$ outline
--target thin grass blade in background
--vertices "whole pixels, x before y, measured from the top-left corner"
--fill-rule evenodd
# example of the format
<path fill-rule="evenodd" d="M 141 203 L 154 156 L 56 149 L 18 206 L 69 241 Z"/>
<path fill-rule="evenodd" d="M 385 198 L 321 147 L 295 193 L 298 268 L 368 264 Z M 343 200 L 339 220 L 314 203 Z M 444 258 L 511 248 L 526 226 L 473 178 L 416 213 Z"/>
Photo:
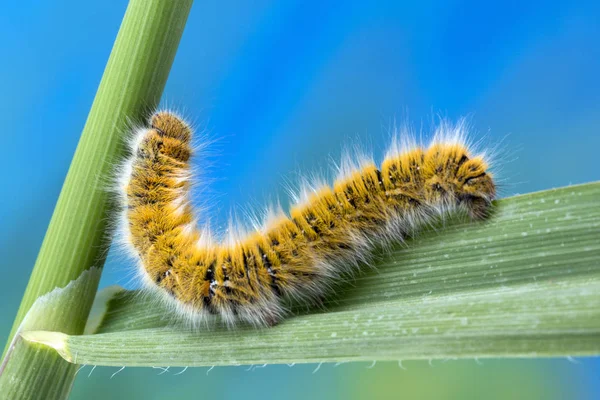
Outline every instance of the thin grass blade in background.
<path fill-rule="evenodd" d="M 52 312 L 38 313 L 27 321 L 27 329 L 54 329 L 73 334 L 82 333 L 95 294 L 108 245 L 107 224 L 112 215 L 106 183 L 124 147 L 123 135 L 128 127 L 128 119 L 138 123 L 158 104 L 193 0 L 131 0 L 121 26 L 64 184 L 5 349 L 0 374 L 0 399 L 59 399 L 68 396 L 77 367 L 65 362 L 52 351 L 25 343 L 15 335 L 32 306 L 37 300 L 58 288 L 66 288 L 96 266 L 97 273 L 87 273 L 84 284 L 75 285 L 88 289 L 69 296 L 53 296 Z"/>

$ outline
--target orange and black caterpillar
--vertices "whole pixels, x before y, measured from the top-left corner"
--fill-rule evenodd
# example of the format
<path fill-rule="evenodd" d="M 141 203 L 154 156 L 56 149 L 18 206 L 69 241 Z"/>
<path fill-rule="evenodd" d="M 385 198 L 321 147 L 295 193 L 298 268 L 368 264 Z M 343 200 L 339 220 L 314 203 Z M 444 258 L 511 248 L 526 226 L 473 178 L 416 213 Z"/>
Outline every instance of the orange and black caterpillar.
<path fill-rule="evenodd" d="M 196 321 L 210 314 L 219 314 L 227 324 L 241 320 L 259 326 L 276 324 L 285 315 L 284 298 L 295 298 L 310 302 L 323 296 L 333 281 L 368 257 L 373 246 L 401 240 L 437 216 L 462 209 L 474 219 L 484 217 L 489 211 L 496 192 L 495 184 L 483 156 L 471 154 L 464 140 L 464 125 L 442 124 L 428 148 L 421 148 L 414 144 L 393 145 L 379 168 L 373 162 L 365 161 L 354 167 L 346 162 L 332 188 L 323 186 L 305 190 L 302 201 L 291 209 L 289 217 L 282 212 L 272 213 L 263 227 L 228 244 L 216 244 L 197 228 L 192 209 L 188 201 L 192 131 L 182 119 L 170 112 L 158 112 L 151 117 L 148 128 L 139 130 L 131 145 L 131 153 L 119 185 L 124 205 L 125 239 L 139 259 L 141 273 L 148 285 L 158 289 L 178 310 Z"/>

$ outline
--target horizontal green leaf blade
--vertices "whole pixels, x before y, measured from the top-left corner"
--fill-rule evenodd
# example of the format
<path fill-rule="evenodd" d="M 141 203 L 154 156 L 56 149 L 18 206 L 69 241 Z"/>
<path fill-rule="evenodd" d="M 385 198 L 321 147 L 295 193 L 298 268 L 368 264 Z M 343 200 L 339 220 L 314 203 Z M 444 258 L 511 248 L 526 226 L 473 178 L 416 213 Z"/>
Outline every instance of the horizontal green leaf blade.
<path fill-rule="evenodd" d="M 426 358 L 578 356 L 600 354 L 600 183 L 594 183 L 514 197 L 497 202 L 495 215 L 485 223 L 446 223 L 444 227 L 431 230 L 393 250 L 376 262 L 376 269 L 366 271 L 351 284 L 343 285 L 327 303 L 327 310 L 292 317 L 275 327 L 261 330 L 245 328 L 230 331 L 220 328 L 191 331 L 172 323 L 166 310 L 149 298 L 127 291 L 118 292 L 110 301 L 97 334 L 80 336 L 54 335 L 49 338 L 45 332 L 29 332 L 26 339 L 55 347 L 68 361 L 88 364 L 120 366 L 193 366 L 336 361 L 421 359 Z"/>

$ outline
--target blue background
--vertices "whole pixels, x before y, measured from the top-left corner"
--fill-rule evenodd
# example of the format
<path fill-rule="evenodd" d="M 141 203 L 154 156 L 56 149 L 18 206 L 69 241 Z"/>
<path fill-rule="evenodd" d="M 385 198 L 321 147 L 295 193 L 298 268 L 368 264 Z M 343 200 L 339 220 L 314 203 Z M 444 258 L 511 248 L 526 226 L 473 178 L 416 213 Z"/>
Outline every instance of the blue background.
<path fill-rule="evenodd" d="M 162 101 L 192 118 L 216 142 L 205 158 L 195 160 L 211 185 L 194 194 L 195 201 L 208 207 L 214 225 L 222 227 L 232 209 L 242 213 L 278 196 L 286 203 L 284 183 L 297 181 L 298 171 L 313 172 L 327 168 L 329 157 L 337 159 L 344 145 L 355 144 L 370 148 L 380 160 L 395 120 L 426 129 L 440 115 L 453 119 L 469 115 L 475 137 L 485 136 L 489 143 L 503 143 L 499 167 L 503 196 L 599 179 L 600 117 L 600 8 L 596 2 L 537 2 L 423 1 L 419 2 L 379 1 L 197 1 L 192 10 Z M 123 1 L 27 1 L 3 3 L 0 24 L 3 60 L 0 66 L 3 183 L 0 187 L 0 270 L 5 283 L 0 308 L 0 342 L 5 342 L 127 4 Z M 191 369 L 175 377 L 172 371 L 157 377 L 158 369 L 126 369 L 110 379 L 117 368 L 82 369 L 78 377 L 72 398 L 251 398 L 284 396 L 291 398 L 381 398 L 412 397 L 590 399 L 600 397 L 600 363 L 597 358 L 575 360 L 485 360 L 482 365 L 473 361 L 404 362 L 405 371 L 393 363 L 380 363 L 368 370 L 365 364 L 324 365 L 313 375 L 314 366 L 269 366 L 248 371 L 243 367 Z M 111 253 L 100 285 L 126 284 L 125 272 L 131 268 Z"/>

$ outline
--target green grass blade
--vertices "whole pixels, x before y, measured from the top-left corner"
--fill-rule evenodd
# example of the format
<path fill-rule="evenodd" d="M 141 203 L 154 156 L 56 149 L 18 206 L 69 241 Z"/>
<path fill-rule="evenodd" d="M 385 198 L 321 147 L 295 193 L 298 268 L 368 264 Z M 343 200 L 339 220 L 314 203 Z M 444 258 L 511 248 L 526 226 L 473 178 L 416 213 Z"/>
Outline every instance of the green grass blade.
<path fill-rule="evenodd" d="M 193 366 L 371 360 L 429 359 L 433 358 L 579 356 L 600 354 L 600 182 L 514 197 L 498 201 L 495 215 L 485 223 L 447 223 L 445 227 L 425 232 L 407 245 L 396 248 L 376 263 L 376 270 L 365 271 L 352 285 L 344 285 L 327 304 L 327 310 L 295 316 L 272 328 L 260 330 L 245 328 L 235 330 L 213 329 L 192 332 L 169 322 L 168 311 L 136 292 L 116 291 L 108 302 L 96 334 L 79 336 L 48 332 L 30 332 L 24 335 L 26 340 L 54 347 L 66 360 L 93 365 L 128 366 Z"/>
<path fill-rule="evenodd" d="M 0 398 L 18 399 L 23 398 L 63 398 L 69 391 L 75 371 L 52 351 L 29 345 L 14 337 L 26 315 L 36 300 L 57 288 L 63 288 L 80 277 L 83 272 L 103 265 L 108 244 L 107 223 L 111 214 L 107 182 L 124 146 L 123 136 L 130 120 L 137 122 L 158 104 L 193 0 L 132 0 L 128 7 L 63 187 L 5 349 L 0 377 Z M 77 298 L 65 297 L 54 305 L 61 312 L 41 314 L 29 319 L 28 329 L 54 329 L 73 334 L 82 334 L 99 280 L 99 274 L 89 274 L 88 291 L 80 292 Z"/>
<path fill-rule="evenodd" d="M 102 270 L 98 268 L 90 268 L 82 273 L 78 278 L 62 288 L 58 288 L 38 298 L 34 303 L 20 325 L 8 351 L 9 356 L 4 359 L 0 367 L 0 371 L 5 379 L 14 378 L 0 385 L 0 398 L 16 399 L 21 398 L 57 398 L 67 398 L 69 391 L 74 365 L 65 362 L 47 349 L 36 346 L 32 346 L 22 342 L 20 334 L 35 329 L 60 329 L 66 331 L 72 331 L 74 326 L 78 325 L 87 318 L 88 312 L 86 308 L 77 306 L 77 302 L 93 293 L 96 289 Z M 52 365 L 53 369 L 44 374 L 35 368 L 40 365 Z M 38 383 L 45 375 L 55 380 L 54 384 L 48 383 Z M 65 316 L 70 317 L 65 322 Z M 74 305 L 69 307 L 65 304 Z"/>

